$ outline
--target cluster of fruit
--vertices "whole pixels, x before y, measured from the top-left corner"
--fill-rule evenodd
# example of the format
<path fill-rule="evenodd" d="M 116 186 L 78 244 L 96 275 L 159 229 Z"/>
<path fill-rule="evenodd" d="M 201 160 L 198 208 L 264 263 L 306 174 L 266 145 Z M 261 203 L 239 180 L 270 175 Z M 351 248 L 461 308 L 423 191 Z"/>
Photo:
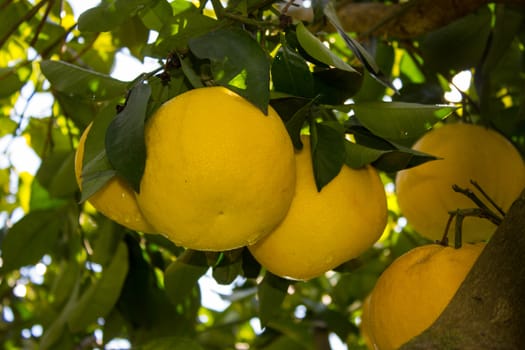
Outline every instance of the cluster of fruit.
<path fill-rule="evenodd" d="M 493 130 L 470 124 L 457 123 L 444 125 L 425 134 L 412 148 L 435 155 L 441 159 L 398 172 L 396 179 L 396 192 L 400 209 L 414 229 L 420 234 L 442 244 L 429 244 L 412 249 L 397 259 L 382 273 L 372 291 L 364 301 L 361 320 L 362 335 L 370 349 L 391 350 L 396 349 L 431 326 L 450 302 L 484 248 L 496 228 L 493 222 L 477 216 L 468 216 L 469 213 L 480 213 L 469 209 L 478 205 L 498 213 L 506 211 L 525 187 L 525 164 L 521 156 L 508 140 Z M 464 244 L 458 249 L 446 246 L 445 234 L 451 213 L 462 216 L 458 209 L 466 214 L 462 223 L 461 240 Z M 465 195 L 466 191 L 456 191 L 451 188 L 454 184 L 477 195 L 478 204 Z M 455 241 L 455 224 L 447 233 L 450 243 Z M 479 186 L 471 190 L 473 182 Z"/>
<path fill-rule="evenodd" d="M 254 257 L 268 270 L 279 276 L 302 280 L 316 277 L 357 256 L 374 244 L 383 232 L 387 218 L 386 198 L 383 185 L 377 171 L 370 166 L 355 170 L 345 166 L 335 178 L 319 192 L 315 184 L 308 136 L 302 136 L 303 150 L 295 150 L 282 120 L 270 106 L 267 116 L 243 98 L 223 87 L 208 87 L 188 91 L 166 102 L 148 120 L 145 127 L 145 138 L 147 157 L 139 193 L 135 193 L 124 180 L 116 176 L 88 200 L 94 207 L 109 218 L 125 226 L 138 231 L 161 233 L 180 246 L 197 250 L 222 251 L 248 246 Z M 81 137 L 76 159 L 77 182 L 81 185 L 84 145 L 89 127 Z"/>
<path fill-rule="evenodd" d="M 359 255 L 374 244 L 383 232 L 387 217 L 386 197 L 380 177 L 372 166 L 356 169 L 344 166 L 336 177 L 319 192 L 315 184 L 308 136 L 302 135 L 303 148 L 295 151 L 283 122 L 270 106 L 267 116 L 238 95 L 221 86 L 190 90 L 168 101 L 147 121 L 145 129 L 147 156 L 140 193 L 136 193 L 117 175 L 88 200 L 94 207 L 109 218 L 133 230 L 163 234 L 178 245 L 196 250 L 223 251 L 246 246 L 263 267 L 279 276 L 302 280 L 316 277 Z M 474 216 L 465 216 L 462 227 L 462 248 L 447 247 L 443 236 L 450 223 L 450 215 L 458 210 L 471 208 L 476 204 L 463 193 L 453 190 L 453 184 L 467 190 L 475 180 L 479 205 L 501 212 L 507 210 L 525 186 L 525 162 L 511 143 L 495 131 L 471 124 L 455 123 L 438 127 L 424 135 L 412 148 L 434 155 L 440 159 L 397 173 L 396 192 L 401 212 L 418 233 L 442 244 L 431 244 L 413 249 L 393 262 L 384 272 L 364 304 L 361 330 L 372 349 L 395 349 L 431 325 L 449 302 L 478 257 L 496 227 L 493 222 Z M 78 183 L 81 188 L 84 145 L 89 126 L 80 139 L 75 165 Z M 452 243 L 455 232 L 451 230 L 447 233 Z"/>

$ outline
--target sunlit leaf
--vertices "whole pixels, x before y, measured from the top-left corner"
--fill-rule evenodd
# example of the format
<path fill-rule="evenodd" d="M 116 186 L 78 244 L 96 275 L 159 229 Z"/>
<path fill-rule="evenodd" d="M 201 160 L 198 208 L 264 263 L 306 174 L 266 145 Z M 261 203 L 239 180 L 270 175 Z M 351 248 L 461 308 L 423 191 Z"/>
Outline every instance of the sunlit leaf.
<path fill-rule="evenodd" d="M 342 70 L 350 71 L 351 72 L 355 72 L 355 69 L 345 62 L 338 56 L 333 52 L 331 51 L 316 37 L 301 23 L 299 23 L 296 28 L 297 34 L 297 38 L 302 48 L 311 56 L 317 60 L 329 66 L 333 66 Z"/>
<path fill-rule="evenodd" d="M 102 101 L 124 96 L 127 89 L 127 83 L 120 81 L 109 76 L 74 65 L 66 62 L 59 61 L 43 60 L 40 64 L 43 73 L 50 82 L 53 88 L 70 96 L 74 95 L 80 98 L 96 101 Z"/>
<path fill-rule="evenodd" d="M 415 103 L 393 102 L 368 102 L 366 103 L 357 103 L 349 106 L 355 113 L 355 117 L 367 128 L 373 133 L 390 141 L 404 145 L 409 146 L 425 133 L 437 122 L 449 115 L 455 108 L 450 106 L 430 105 L 424 105 Z"/>

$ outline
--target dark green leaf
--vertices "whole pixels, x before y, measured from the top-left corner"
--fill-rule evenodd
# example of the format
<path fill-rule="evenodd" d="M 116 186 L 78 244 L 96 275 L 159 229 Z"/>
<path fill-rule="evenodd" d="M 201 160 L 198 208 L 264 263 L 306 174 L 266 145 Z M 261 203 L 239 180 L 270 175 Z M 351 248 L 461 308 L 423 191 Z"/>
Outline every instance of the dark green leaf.
<path fill-rule="evenodd" d="M 340 171 L 345 159 L 344 129 L 340 124 L 318 123 L 313 122 L 310 127 L 311 135 L 311 150 L 313 170 L 317 189 L 319 191 L 333 179 Z"/>
<path fill-rule="evenodd" d="M 95 101 L 103 101 L 124 96 L 127 89 L 127 83 L 120 81 L 109 76 L 74 65 L 66 62 L 59 61 L 43 60 L 40 64 L 43 73 L 49 81 L 54 89 L 69 95 L 74 95 L 80 98 Z"/>
<path fill-rule="evenodd" d="M 173 305 L 177 305 L 183 303 L 185 298 L 189 295 L 196 286 L 199 279 L 207 271 L 209 267 L 206 259 L 206 255 L 202 252 L 190 250 L 186 250 L 182 255 L 178 257 L 176 261 L 169 265 L 165 272 L 165 280 L 166 292 Z"/>
<path fill-rule="evenodd" d="M 147 45 L 144 50 L 144 54 L 154 57 L 163 58 L 176 51 L 186 50 L 190 39 L 208 33 L 218 26 L 219 22 L 207 16 L 201 14 L 198 9 L 191 4 L 191 2 L 175 1 L 171 4 L 183 4 L 184 8 L 183 11 L 177 13 L 171 17 L 171 21 L 165 25 L 159 36 L 155 42 Z"/>
<path fill-rule="evenodd" d="M 25 83 L 25 81 L 28 77 L 27 78 L 28 69 L 19 69 L 15 70 L 12 68 L 0 68 L 0 98 L 7 97 L 16 92 L 20 90 Z M 19 76 L 21 72 L 24 72 L 23 77 Z"/>
<path fill-rule="evenodd" d="M 127 17 L 121 15 L 114 6 L 111 7 L 105 4 L 103 4 L 87 10 L 80 15 L 78 21 L 78 27 L 81 32 L 106 32 L 118 27 Z"/>
<path fill-rule="evenodd" d="M 36 175 L 37 178 L 40 184 L 46 188 L 52 197 L 61 198 L 67 197 L 73 195 L 78 189 L 74 172 L 74 160 L 75 154 L 74 150 L 69 152 L 54 152 L 44 159 Z"/>
<path fill-rule="evenodd" d="M 267 271 L 261 283 L 259 284 L 257 293 L 259 302 L 259 317 L 263 326 L 265 326 L 271 321 L 275 319 L 280 313 L 281 306 L 287 294 L 288 288 L 291 283 L 291 281 L 281 278 Z"/>
<path fill-rule="evenodd" d="M 297 149 L 302 149 L 303 146 L 300 135 L 306 120 L 312 116 L 312 106 L 315 101 L 316 100 L 312 99 L 307 102 L 307 103 L 294 113 L 290 119 L 286 121 L 285 125 L 293 143 L 294 147 Z"/>
<path fill-rule="evenodd" d="M 113 257 L 122 239 L 123 233 L 113 221 L 102 216 L 98 222 L 98 229 L 96 233 L 97 235 L 92 244 L 93 252 L 90 257 L 90 261 L 104 266 L 108 264 Z"/>
<path fill-rule="evenodd" d="M 245 31 L 233 28 L 216 30 L 190 40 L 189 45 L 191 50 L 198 58 L 210 60 L 213 77 L 216 83 L 225 86 L 241 95 L 260 109 L 266 114 L 269 101 L 270 68 L 267 56 L 258 43 Z"/>
<path fill-rule="evenodd" d="M 59 307 L 63 306 L 64 303 L 70 298 L 72 294 L 78 279 L 80 278 L 80 266 L 76 260 L 67 261 L 69 260 L 65 260 L 60 263 L 58 274 L 54 280 L 52 286 L 50 293 L 53 297 L 53 305 Z"/>
<path fill-rule="evenodd" d="M 80 15 L 78 21 L 78 26 L 80 31 L 91 32 L 103 32 L 115 29 L 129 18 L 134 15 L 140 10 L 142 10 L 151 3 L 149 0 L 116 0 L 111 2 L 103 2 L 98 6 L 87 10 Z"/>
<path fill-rule="evenodd" d="M 108 266 L 104 266 L 102 276 L 94 281 L 80 296 L 74 304 L 67 317 L 67 323 L 70 329 L 74 332 L 81 331 L 94 322 L 100 317 L 104 317 L 113 307 L 119 298 L 120 292 L 125 280 L 128 269 L 128 248 L 122 241 L 118 246 L 113 257 Z"/>
<path fill-rule="evenodd" d="M 398 145 L 398 149 L 394 150 L 384 154 L 377 160 L 372 164 L 377 168 L 382 171 L 387 172 L 393 172 L 412 167 L 419 165 L 423 163 L 437 159 L 435 156 L 428 154 L 420 152 Z"/>
<path fill-rule="evenodd" d="M 496 21 L 492 33 L 489 50 L 484 58 L 483 67 L 483 74 L 487 74 L 492 69 L 497 66 L 502 57 L 507 51 L 515 38 L 516 33 L 522 28 L 525 20 L 525 14 L 521 11 L 505 6 L 496 6 Z"/>
<path fill-rule="evenodd" d="M 10 228 L 2 242 L 2 255 L 3 265 L 1 269 L 2 273 L 8 272 L 23 266 L 34 264 L 45 254 L 50 252 L 56 244 L 59 234 L 63 225 L 63 210 L 59 209 L 50 209 L 30 212 Z"/>
<path fill-rule="evenodd" d="M 429 105 L 424 105 L 415 103 L 393 102 L 389 103 L 385 102 L 365 102 L 363 103 L 357 103 L 349 106 L 355 113 L 355 117 L 367 128 L 376 135 L 392 142 L 398 143 L 406 146 L 410 146 L 433 126 L 437 122 L 443 119 L 453 111 L 454 107 L 449 106 Z"/>
<path fill-rule="evenodd" d="M 137 193 L 140 191 L 140 182 L 144 171 L 146 158 L 146 151 L 144 135 L 144 125 L 149 98 L 151 94 L 151 89 L 149 85 L 145 84 L 137 84 L 131 91 L 124 108 L 113 120 L 107 129 L 105 142 L 107 155 L 109 161 L 118 174 L 128 181 Z"/>
<path fill-rule="evenodd" d="M 193 340 L 188 338 L 178 337 L 163 337 L 165 338 L 154 339 L 139 347 L 138 350 L 205 350 L 200 344 Z"/>
<path fill-rule="evenodd" d="M 356 72 L 350 72 L 345 70 L 341 70 L 337 68 L 329 68 L 320 70 L 314 72 L 315 89 L 316 95 L 320 95 L 319 103 L 331 105 L 339 105 L 344 103 L 360 89 L 363 81 L 363 75 Z"/>
<path fill-rule="evenodd" d="M 275 90 L 297 96 L 306 97 L 313 97 L 314 82 L 309 68 L 305 59 L 289 46 L 283 36 L 281 41 L 282 45 L 278 51 L 271 65 L 272 80 Z"/>
<path fill-rule="evenodd" d="M 375 161 L 383 155 L 391 151 L 385 150 L 376 149 L 368 147 L 345 140 L 345 164 L 353 168 L 357 169 L 367 165 Z"/>
<path fill-rule="evenodd" d="M 119 46 L 124 46 L 128 48 L 131 54 L 141 60 L 144 58 L 141 52 L 143 47 L 145 46 L 148 40 L 149 34 L 149 29 L 145 27 L 139 17 L 134 16 L 129 18 L 119 25 L 118 29 L 114 32 L 114 40 L 118 40 Z"/>
<path fill-rule="evenodd" d="M 331 51 L 316 37 L 300 22 L 297 26 L 296 31 L 298 40 L 302 48 L 311 56 L 317 60 L 327 65 L 351 72 L 355 72 L 355 69 L 341 59 L 341 58 Z"/>
<path fill-rule="evenodd" d="M 448 74 L 452 70 L 458 71 L 474 67 L 479 63 L 484 52 L 491 28 L 491 13 L 487 6 L 483 6 L 477 11 L 435 31 L 428 34 L 420 41 L 420 50 L 426 66 L 434 70 Z"/>
<path fill-rule="evenodd" d="M 229 284 L 233 282 L 237 277 L 243 274 L 242 263 L 242 256 L 243 248 L 234 250 L 223 252 L 219 261 L 212 269 L 212 275 L 218 284 Z"/>

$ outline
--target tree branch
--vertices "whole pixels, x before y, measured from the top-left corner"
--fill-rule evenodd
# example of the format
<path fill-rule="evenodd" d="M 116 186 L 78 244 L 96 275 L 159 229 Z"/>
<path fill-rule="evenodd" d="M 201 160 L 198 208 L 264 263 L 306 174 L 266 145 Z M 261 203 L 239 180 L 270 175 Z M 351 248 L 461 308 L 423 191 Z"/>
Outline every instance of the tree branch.
<path fill-rule="evenodd" d="M 492 349 L 519 350 L 525 343 L 525 333 L 523 329 L 525 322 L 525 266 L 524 262 L 525 252 L 525 190 L 513 204 L 502 223 L 496 231 L 451 302 L 432 326 L 424 332 L 403 346 L 401 350 L 430 349 L 459 349 L 463 350 Z"/>
<path fill-rule="evenodd" d="M 512 5 L 525 5 L 525 0 L 438 0 L 412 0 L 405 3 L 388 5 L 388 4 L 374 2 L 356 3 L 352 2 L 339 6 L 337 12 L 345 30 L 349 32 L 355 32 L 364 36 L 368 35 L 394 37 L 401 39 L 414 38 L 444 26 L 468 14 L 489 3 L 502 3 Z"/>

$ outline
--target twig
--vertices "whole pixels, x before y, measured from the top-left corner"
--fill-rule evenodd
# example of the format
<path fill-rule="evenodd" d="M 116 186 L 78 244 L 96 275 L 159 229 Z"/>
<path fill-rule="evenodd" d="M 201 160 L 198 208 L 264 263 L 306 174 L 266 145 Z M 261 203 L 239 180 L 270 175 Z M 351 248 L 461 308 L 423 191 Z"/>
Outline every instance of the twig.
<path fill-rule="evenodd" d="M 17 31 L 20 25 L 35 16 L 39 9 L 46 4 L 49 0 L 42 0 L 41 2 L 36 5 L 22 17 L 17 21 L 14 23 L 13 27 L 8 30 L 0 40 L 0 48 L 2 48 L 12 34 Z"/>

